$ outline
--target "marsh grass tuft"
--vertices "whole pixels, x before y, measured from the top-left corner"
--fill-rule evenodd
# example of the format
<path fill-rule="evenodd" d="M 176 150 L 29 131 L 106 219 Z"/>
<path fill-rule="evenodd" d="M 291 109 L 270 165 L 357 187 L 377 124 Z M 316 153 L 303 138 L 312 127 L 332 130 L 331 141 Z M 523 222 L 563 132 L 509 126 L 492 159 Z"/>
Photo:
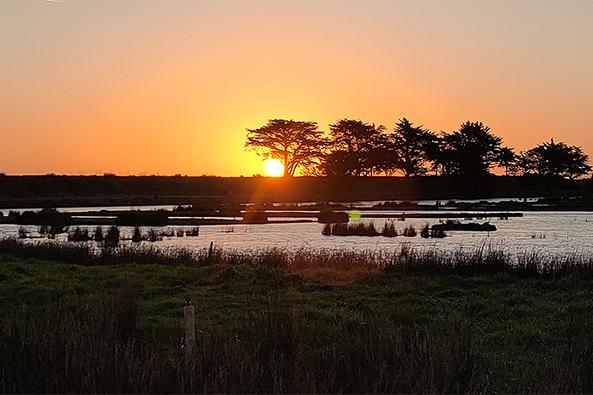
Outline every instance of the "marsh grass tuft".
<path fill-rule="evenodd" d="M 25 227 L 21 226 L 19 226 L 18 231 L 18 238 L 21 239 L 25 239 L 28 237 L 28 233 Z"/>
<path fill-rule="evenodd" d="M 191 237 L 195 237 L 199 236 L 200 228 L 198 227 L 193 227 L 187 231 L 186 232 L 186 236 Z"/>
<path fill-rule="evenodd" d="M 386 237 L 397 237 L 399 234 L 397 230 L 393 221 L 386 221 L 383 228 L 382 235 Z"/>
<path fill-rule="evenodd" d="M 402 235 L 406 237 L 416 237 L 417 235 L 417 231 L 414 226 L 414 225 L 409 224 L 411 225 L 407 225 L 403 230 Z"/>
<path fill-rule="evenodd" d="M 430 236 L 430 228 L 428 223 L 422 227 L 420 234 L 422 238 L 429 238 Z"/>

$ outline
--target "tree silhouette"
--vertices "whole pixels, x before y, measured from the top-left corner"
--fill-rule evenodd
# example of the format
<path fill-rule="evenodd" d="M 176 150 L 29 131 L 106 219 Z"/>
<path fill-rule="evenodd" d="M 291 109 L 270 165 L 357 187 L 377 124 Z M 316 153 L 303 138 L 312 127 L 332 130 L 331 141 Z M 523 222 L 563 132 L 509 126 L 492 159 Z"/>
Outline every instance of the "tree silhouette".
<path fill-rule="evenodd" d="M 274 119 L 257 129 L 247 129 L 247 140 L 244 146 L 265 156 L 281 160 L 285 167 L 284 176 L 293 176 L 300 167 L 301 174 L 319 176 L 371 176 L 377 174 L 389 175 L 399 172 L 406 177 L 426 175 L 430 170 L 436 175 L 482 176 L 490 174 L 490 170 L 495 167 L 503 168 L 506 175 L 516 175 L 530 173 L 576 178 L 590 173 L 592 169 L 588 163 L 588 157 L 580 147 L 549 141 L 517 155 L 510 147 L 502 146 L 502 139 L 491 132 L 490 128 L 481 122 L 464 122 L 457 131 L 447 134 L 443 132 L 436 134 L 403 118 L 396 123 L 393 133 L 386 135 L 384 126 L 346 118 L 329 125 L 331 134 L 327 139 L 314 122 Z"/>
<path fill-rule="evenodd" d="M 445 175 L 450 174 L 448 164 L 453 162 L 452 157 L 452 152 L 446 143 L 444 134 L 438 135 L 431 132 L 431 139 L 427 143 L 425 149 L 426 163 L 434 173 L 436 175 Z"/>
<path fill-rule="evenodd" d="M 505 169 L 505 175 L 516 174 L 518 170 L 518 157 L 514 152 L 512 148 L 506 147 L 500 147 L 498 154 L 498 165 Z"/>
<path fill-rule="evenodd" d="M 333 175 L 371 175 L 375 172 L 381 171 L 387 159 L 386 151 L 386 136 L 384 135 L 385 127 L 381 125 L 377 126 L 358 120 L 346 119 L 342 119 L 329 126 L 331 134 L 330 139 L 331 151 L 325 159 L 322 167 L 326 173 L 341 173 Z"/>
<path fill-rule="evenodd" d="M 352 175 L 353 169 L 358 168 L 358 160 L 351 154 L 344 150 L 335 150 L 325 155 L 320 165 L 318 173 L 321 175 L 330 176 L 341 176 Z"/>
<path fill-rule="evenodd" d="M 522 162 L 526 173 L 530 173 L 534 172 L 543 175 L 555 175 L 565 177 L 572 179 L 588 174 L 592 169 L 588 162 L 588 156 L 584 154 L 581 148 L 577 146 L 570 146 L 562 142 L 556 143 L 552 138 L 549 142 L 540 144 L 524 153 L 522 156 Z"/>
<path fill-rule="evenodd" d="M 298 168 L 311 166 L 316 164 L 318 159 L 323 155 L 324 148 L 327 146 L 327 140 L 323 137 L 323 133 L 318 130 L 316 122 L 288 120 L 280 119 L 271 119 L 262 127 L 255 129 L 247 129 L 247 140 L 245 144 L 246 149 L 251 149 L 268 158 L 280 159 L 284 166 L 284 176 L 293 176 Z"/>
<path fill-rule="evenodd" d="M 395 126 L 394 133 L 390 135 L 390 144 L 392 159 L 391 165 L 392 169 L 401 171 L 405 177 L 424 175 L 427 171 L 427 164 L 429 160 L 429 152 L 435 149 L 435 140 L 436 136 L 421 126 L 415 126 L 405 118 L 398 120 Z"/>
<path fill-rule="evenodd" d="M 477 176 L 489 174 L 489 169 L 500 162 L 500 157 L 502 146 L 502 139 L 492 134 L 489 127 L 480 122 L 473 122 L 467 121 L 461 125 L 459 130 L 443 137 L 443 156 L 445 171 L 446 174 L 455 174 L 469 176 Z"/>

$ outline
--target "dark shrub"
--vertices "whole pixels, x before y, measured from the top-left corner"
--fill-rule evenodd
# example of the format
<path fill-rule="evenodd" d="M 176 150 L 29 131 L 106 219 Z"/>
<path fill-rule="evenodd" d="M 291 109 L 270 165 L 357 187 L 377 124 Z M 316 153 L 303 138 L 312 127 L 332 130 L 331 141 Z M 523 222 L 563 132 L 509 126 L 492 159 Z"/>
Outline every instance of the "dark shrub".
<path fill-rule="evenodd" d="M 75 230 L 68 233 L 68 241 L 78 242 L 91 240 L 90 239 L 89 233 L 87 228 L 83 228 L 77 227 L 74 229 Z"/>
<path fill-rule="evenodd" d="M 141 232 L 139 227 L 135 227 L 133 233 L 132 238 L 132 242 L 137 243 L 141 242 L 142 241 L 142 237 Z"/>
<path fill-rule="evenodd" d="M 425 224 L 421 230 L 420 234 L 422 238 L 429 238 L 430 236 L 430 229 L 429 224 Z"/>
<path fill-rule="evenodd" d="M 97 242 L 102 242 L 104 241 L 104 237 L 103 230 L 99 225 L 95 230 L 93 239 Z"/>
<path fill-rule="evenodd" d="M 105 247 L 111 248 L 116 247 L 119 245 L 120 237 L 120 232 L 118 227 L 116 226 L 111 226 L 107 233 L 107 234 L 104 239 L 104 243 Z"/>

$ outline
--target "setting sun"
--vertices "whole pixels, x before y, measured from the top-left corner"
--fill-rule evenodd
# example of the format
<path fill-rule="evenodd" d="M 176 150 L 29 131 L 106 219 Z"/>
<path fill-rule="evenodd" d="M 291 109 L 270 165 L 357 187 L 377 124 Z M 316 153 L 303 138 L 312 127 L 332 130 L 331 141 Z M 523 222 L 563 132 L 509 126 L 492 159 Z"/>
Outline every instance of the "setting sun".
<path fill-rule="evenodd" d="M 264 170 L 266 175 L 268 176 L 275 177 L 279 177 L 283 176 L 284 172 L 284 166 L 280 160 L 274 159 L 269 159 L 264 162 Z"/>

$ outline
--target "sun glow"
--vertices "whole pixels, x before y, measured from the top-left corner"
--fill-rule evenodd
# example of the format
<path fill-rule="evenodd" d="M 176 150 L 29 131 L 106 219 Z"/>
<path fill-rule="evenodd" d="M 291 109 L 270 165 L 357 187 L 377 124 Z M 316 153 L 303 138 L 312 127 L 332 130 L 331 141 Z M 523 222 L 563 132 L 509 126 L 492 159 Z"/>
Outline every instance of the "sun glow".
<path fill-rule="evenodd" d="M 266 175 L 273 177 L 278 177 L 283 176 L 284 172 L 284 166 L 280 160 L 274 159 L 269 159 L 264 162 L 264 170 Z"/>

